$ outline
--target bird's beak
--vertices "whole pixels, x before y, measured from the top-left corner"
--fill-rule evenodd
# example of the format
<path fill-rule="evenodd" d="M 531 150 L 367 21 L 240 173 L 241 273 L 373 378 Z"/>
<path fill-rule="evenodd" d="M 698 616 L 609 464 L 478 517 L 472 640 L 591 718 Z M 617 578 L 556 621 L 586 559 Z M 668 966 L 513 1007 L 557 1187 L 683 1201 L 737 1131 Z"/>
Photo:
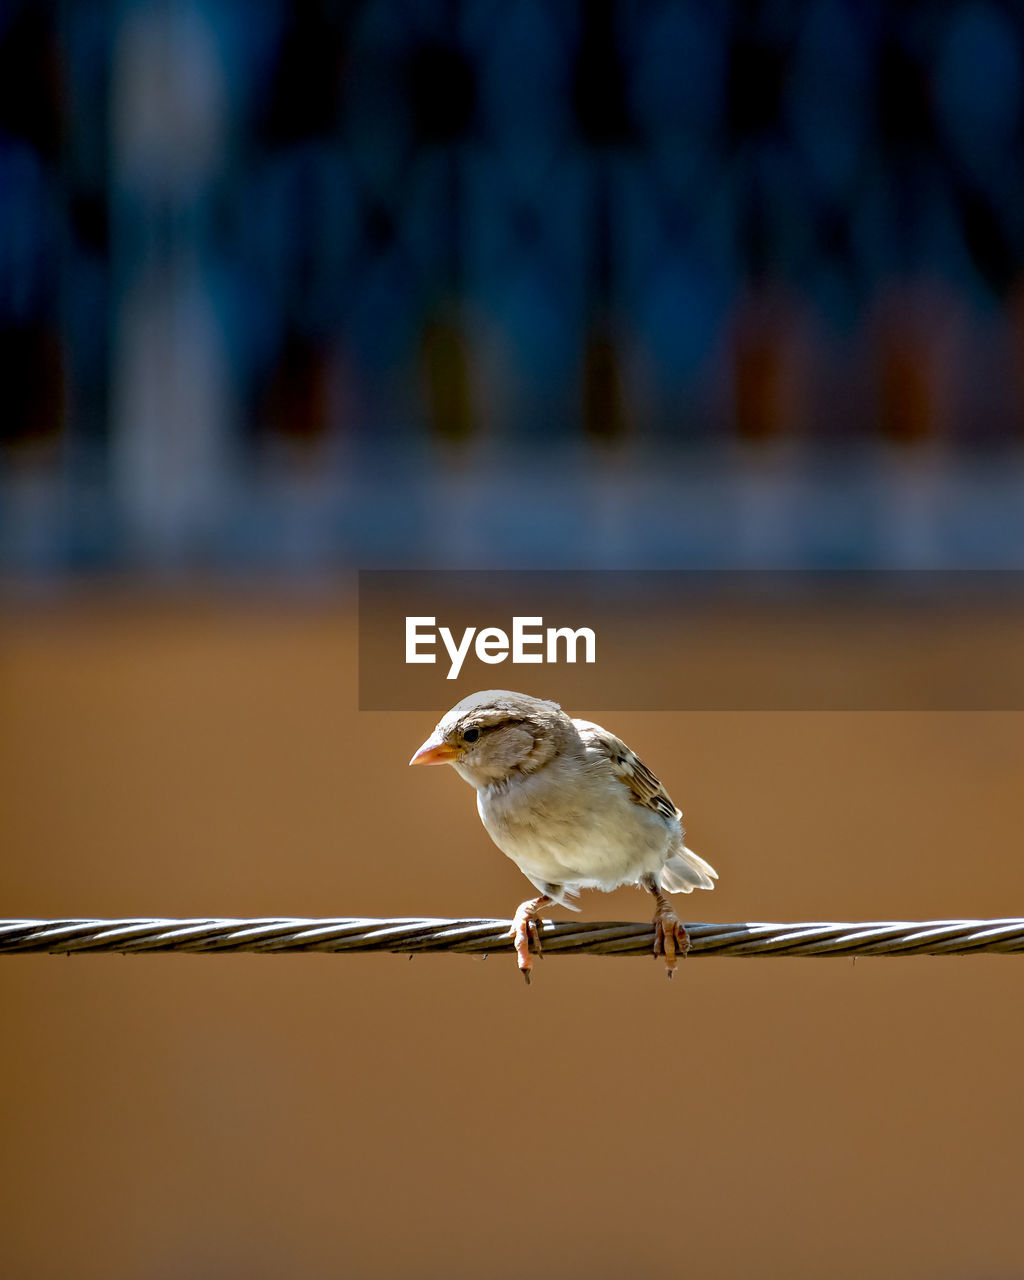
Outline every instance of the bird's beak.
<path fill-rule="evenodd" d="M 433 734 L 415 753 L 409 763 L 411 765 L 428 765 L 449 763 L 458 758 L 461 753 L 458 749 Z"/>

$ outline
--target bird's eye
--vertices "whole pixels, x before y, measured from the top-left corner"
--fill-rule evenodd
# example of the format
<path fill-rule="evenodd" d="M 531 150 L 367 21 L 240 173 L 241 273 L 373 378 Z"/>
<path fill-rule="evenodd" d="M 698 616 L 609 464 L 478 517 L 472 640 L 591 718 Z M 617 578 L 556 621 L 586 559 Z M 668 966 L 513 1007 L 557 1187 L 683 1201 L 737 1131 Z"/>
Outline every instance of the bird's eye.
<path fill-rule="evenodd" d="M 473 743 L 480 737 L 480 730 L 477 728 L 470 728 L 465 731 L 463 735 L 464 741 L 468 743 Z"/>

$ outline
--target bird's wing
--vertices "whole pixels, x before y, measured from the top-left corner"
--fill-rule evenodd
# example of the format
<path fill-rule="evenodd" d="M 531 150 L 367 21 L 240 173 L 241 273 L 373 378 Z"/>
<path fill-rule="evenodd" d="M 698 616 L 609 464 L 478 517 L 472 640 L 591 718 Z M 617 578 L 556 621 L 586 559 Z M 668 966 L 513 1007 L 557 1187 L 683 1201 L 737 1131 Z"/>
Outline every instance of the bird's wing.
<path fill-rule="evenodd" d="M 681 814 L 656 776 L 623 741 L 600 726 L 583 720 L 573 720 L 588 751 L 595 752 L 609 761 L 615 775 L 629 791 L 634 803 L 668 818 L 682 818 Z"/>

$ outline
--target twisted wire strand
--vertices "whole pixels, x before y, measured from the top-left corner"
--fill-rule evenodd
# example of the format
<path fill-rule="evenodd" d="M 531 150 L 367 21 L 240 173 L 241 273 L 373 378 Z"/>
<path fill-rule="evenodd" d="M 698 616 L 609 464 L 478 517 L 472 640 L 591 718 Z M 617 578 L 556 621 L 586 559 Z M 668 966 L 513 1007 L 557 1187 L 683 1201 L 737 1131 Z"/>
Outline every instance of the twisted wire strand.
<path fill-rule="evenodd" d="M 0 954 L 114 952 L 123 954 L 149 952 L 383 952 L 413 954 L 432 952 L 488 953 L 512 950 L 509 920 L 492 919 L 394 918 L 272 918 L 226 918 L 30 919 L 0 920 Z M 1024 918 L 906 922 L 688 923 L 692 957 L 935 955 L 1024 952 Z M 544 952 L 628 956 L 651 955 L 654 937 L 652 924 L 629 922 L 538 922 Z"/>

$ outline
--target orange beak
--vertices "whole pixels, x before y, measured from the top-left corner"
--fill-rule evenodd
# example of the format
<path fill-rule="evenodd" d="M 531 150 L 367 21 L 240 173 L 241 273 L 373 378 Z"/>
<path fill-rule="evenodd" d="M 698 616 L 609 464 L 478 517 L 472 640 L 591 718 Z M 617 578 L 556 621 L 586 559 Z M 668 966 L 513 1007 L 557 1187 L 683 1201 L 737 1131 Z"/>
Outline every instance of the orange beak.
<path fill-rule="evenodd" d="M 417 751 L 410 761 L 410 765 L 428 765 L 449 763 L 458 758 L 461 753 L 459 749 L 441 740 L 435 736 L 431 736 Z"/>

